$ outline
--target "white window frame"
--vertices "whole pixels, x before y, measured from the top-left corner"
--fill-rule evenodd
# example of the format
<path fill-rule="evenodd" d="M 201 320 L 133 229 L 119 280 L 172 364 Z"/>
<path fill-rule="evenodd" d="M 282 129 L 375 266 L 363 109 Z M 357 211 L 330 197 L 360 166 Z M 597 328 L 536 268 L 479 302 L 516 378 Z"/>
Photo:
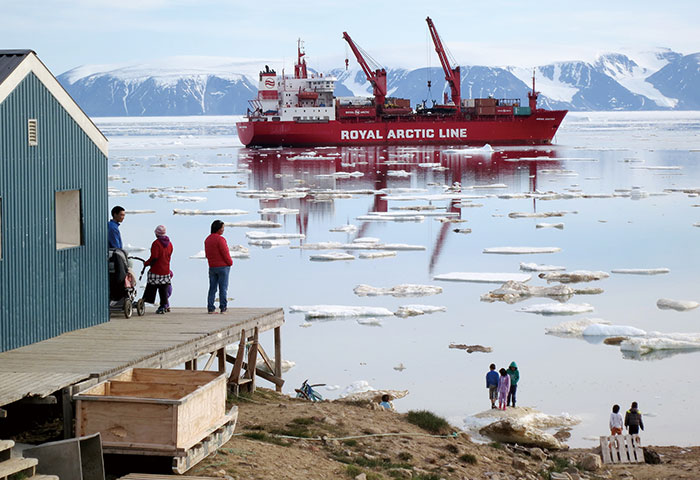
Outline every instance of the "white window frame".
<path fill-rule="evenodd" d="M 81 246 L 84 244 L 83 235 L 82 192 L 79 188 L 74 190 L 60 190 L 55 192 L 55 230 L 56 250 L 62 250 Z"/>
<path fill-rule="evenodd" d="M 37 119 L 28 119 L 27 125 L 27 129 L 28 146 L 38 146 L 38 123 Z"/>

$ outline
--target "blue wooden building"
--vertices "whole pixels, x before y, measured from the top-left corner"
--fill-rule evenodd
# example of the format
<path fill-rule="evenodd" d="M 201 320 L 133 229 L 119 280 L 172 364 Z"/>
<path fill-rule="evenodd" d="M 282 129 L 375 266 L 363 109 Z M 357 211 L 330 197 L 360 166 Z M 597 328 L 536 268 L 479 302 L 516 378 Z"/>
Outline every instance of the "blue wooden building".
<path fill-rule="evenodd" d="M 66 92 L 32 50 L 0 50 L 0 352 L 53 337 L 65 332 L 94 325 L 108 321 L 107 224 L 108 201 L 107 194 L 108 155 L 106 138 Z"/>

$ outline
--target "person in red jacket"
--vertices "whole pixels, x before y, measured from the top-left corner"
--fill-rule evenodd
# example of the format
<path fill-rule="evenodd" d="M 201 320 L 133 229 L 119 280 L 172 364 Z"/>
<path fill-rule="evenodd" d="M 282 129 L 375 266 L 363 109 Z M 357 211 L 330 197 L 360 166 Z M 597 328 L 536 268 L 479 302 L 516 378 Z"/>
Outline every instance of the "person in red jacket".
<path fill-rule="evenodd" d="M 160 304 L 156 312 L 158 314 L 163 314 L 167 312 L 168 298 L 168 287 L 171 282 L 171 277 L 170 262 L 173 250 L 173 246 L 169 238 L 166 234 L 166 228 L 162 225 L 158 225 L 155 230 L 156 239 L 151 246 L 151 253 L 150 258 L 143 264 L 150 267 L 147 279 L 147 284 L 156 288 L 159 294 Z"/>
<path fill-rule="evenodd" d="M 209 286 L 207 304 L 207 310 L 209 314 L 215 314 L 216 310 L 214 302 L 217 289 L 219 294 L 219 307 L 222 314 L 226 313 L 227 307 L 227 292 L 230 269 L 233 263 L 226 240 L 223 236 L 224 228 L 224 223 L 218 219 L 211 223 L 211 233 L 205 240 L 205 254 L 208 261 L 209 269 Z"/>

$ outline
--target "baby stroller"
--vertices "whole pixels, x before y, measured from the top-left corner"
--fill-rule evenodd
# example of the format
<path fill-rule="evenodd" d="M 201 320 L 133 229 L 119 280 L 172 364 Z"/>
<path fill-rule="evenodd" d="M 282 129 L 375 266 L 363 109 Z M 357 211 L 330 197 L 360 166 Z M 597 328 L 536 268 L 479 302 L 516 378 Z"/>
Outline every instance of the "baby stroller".
<path fill-rule="evenodd" d="M 110 312 L 123 312 L 126 318 L 131 318 L 135 306 L 138 315 L 143 316 L 145 312 L 145 304 L 143 299 L 136 301 L 137 293 L 136 284 L 136 280 L 129 268 L 129 258 L 136 259 L 144 263 L 144 260 L 138 257 L 129 257 L 125 251 L 121 249 L 109 248 L 109 255 L 108 263 L 109 273 L 109 306 Z"/>

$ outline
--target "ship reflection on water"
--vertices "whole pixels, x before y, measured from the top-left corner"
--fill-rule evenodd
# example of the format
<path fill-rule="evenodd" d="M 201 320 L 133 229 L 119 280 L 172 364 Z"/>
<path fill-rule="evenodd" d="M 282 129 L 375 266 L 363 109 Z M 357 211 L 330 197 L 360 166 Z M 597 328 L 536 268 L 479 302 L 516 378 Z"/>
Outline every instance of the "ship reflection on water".
<path fill-rule="evenodd" d="M 373 201 L 367 212 L 388 212 L 390 208 L 384 195 L 387 191 L 417 193 L 469 192 L 472 187 L 503 184 L 506 188 L 499 188 L 497 193 L 514 192 L 534 192 L 538 190 L 538 169 L 560 169 L 560 163 L 556 158 L 556 150 L 551 148 L 473 148 L 453 149 L 437 146 L 385 147 L 352 147 L 241 149 L 238 155 L 238 168 L 248 168 L 251 172 L 250 188 L 254 190 L 269 190 L 273 191 L 305 189 L 309 194 L 300 198 L 260 199 L 260 208 L 281 207 L 298 209 L 300 214 L 296 218 L 296 233 L 308 234 L 310 218 L 332 218 L 334 214 L 334 199 L 349 196 L 373 196 Z M 442 224 L 431 255 L 429 269 L 431 273 L 438 259 L 447 234 L 455 225 L 447 222 Z M 444 211 L 456 214 L 456 218 L 462 218 L 462 210 L 457 199 L 441 201 L 447 204 Z M 363 237 L 371 222 L 359 222 L 355 238 Z M 275 216 L 262 215 L 264 220 L 275 220 Z M 474 194 L 484 194 L 484 191 L 475 190 Z M 533 198 L 533 210 L 537 207 Z"/>

